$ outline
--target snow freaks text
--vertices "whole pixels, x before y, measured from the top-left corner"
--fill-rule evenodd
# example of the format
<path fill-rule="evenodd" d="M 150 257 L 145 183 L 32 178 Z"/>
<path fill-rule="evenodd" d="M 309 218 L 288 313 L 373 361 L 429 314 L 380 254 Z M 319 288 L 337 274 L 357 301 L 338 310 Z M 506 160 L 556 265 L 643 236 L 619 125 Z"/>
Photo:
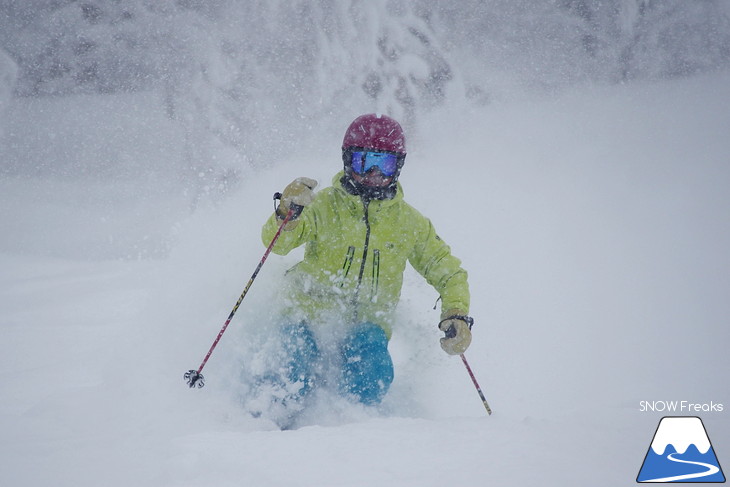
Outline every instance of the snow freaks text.
<path fill-rule="evenodd" d="M 676 400 L 668 401 L 664 400 L 652 401 L 641 400 L 639 404 L 639 412 L 660 412 L 683 413 L 716 412 L 722 412 L 724 408 L 723 403 L 716 403 L 712 401 L 708 403 L 699 403 L 683 400 Z"/>

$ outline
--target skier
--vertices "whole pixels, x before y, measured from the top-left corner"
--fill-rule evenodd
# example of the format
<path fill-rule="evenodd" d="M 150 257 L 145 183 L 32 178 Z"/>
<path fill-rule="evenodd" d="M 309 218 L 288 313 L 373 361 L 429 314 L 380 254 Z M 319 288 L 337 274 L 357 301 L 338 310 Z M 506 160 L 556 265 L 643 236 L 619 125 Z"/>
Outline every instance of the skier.
<path fill-rule="evenodd" d="M 406 155 L 404 132 L 397 121 L 385 115 L 366 114 L 355 119 L 346 130 L 342 146 L 343 170 L 334 176 L 331 186 L 315 194 L 316 180 L 298 177 L 284 189 L 277 209 L 262 228 L 264 245 L 271 241 L 290 209 L 294 209 L 293 217 L 285 226 L 272 252 L 283 255 L 305 244 L 304 259 L 287 272 L 281 295 L 286 296 L 283 318 L 279 375 L 267 377 L 270 382 L 279 383 L 286 391 L 280 399 L 292 411 L 298 410 L 316 387 L 326 385 L 341 395 L 367 405 L 379 405 L 393 381 L 393 363 L 387 348 L 407 261 L 439 292 L 442 305 L 441 320 L 437 327 L 446 334 L 439 342 L 446 353 L 456 355 L 463 353 L 470 344 L 472 319 L 468 316 L 470 296 L 466 272 L 445 242 L 436 233 L 430 221 L 404 201 L 402 188 L 398 180 Z M 325 372 L 325 364 L 332 368 L 333 358 L 324 358 L 323 343 L 336 342 L 335 374 Z"/>

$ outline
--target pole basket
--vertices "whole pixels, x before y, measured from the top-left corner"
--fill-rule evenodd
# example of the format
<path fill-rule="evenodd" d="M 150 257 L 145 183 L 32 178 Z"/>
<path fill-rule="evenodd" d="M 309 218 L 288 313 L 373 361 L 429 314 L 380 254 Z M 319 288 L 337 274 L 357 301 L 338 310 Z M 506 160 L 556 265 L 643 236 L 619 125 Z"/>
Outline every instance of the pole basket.
<path fill-rule="evenodd" d="M 199 371 L 192 369 L 194 370 L 190 370 L 184 374 L 184 378 L 191 389 L 192 388 L 202 388 L 205 384 L 203 375 Z"/>

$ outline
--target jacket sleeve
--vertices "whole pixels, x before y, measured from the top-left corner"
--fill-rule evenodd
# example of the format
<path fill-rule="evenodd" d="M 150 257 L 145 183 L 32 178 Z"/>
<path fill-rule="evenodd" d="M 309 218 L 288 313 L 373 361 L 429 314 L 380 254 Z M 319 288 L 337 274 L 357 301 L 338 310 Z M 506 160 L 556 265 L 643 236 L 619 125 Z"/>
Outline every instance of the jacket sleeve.
<path fill-rule="evenodd" d="M 275 254 L 282 255 L 286 255 L 292 250 L 307 242 L 310 237 L 312 226 L 311 207 L 306 207 L 298 219 L 298 224 L 290 230 L 283 230 L 272 250 Z M 261 236 L 264 246 L 268 247 L 279 228 L 282 222 L 274 212 L 265 223 L 261 232 Z"/>
<path fill-rule="evenodd" d="M 451 249 L 436 233 L 432 223 L 425 217 L 418 215 L 419 219 L 418 239 L 412 255 L 409 260 L 413 266 L 440 295 L 442 302 L 442 310 L 459 309 L 469 313 L 470 295 L 467 272 L 461 266 L 461 261 L 451 254 Z"/>

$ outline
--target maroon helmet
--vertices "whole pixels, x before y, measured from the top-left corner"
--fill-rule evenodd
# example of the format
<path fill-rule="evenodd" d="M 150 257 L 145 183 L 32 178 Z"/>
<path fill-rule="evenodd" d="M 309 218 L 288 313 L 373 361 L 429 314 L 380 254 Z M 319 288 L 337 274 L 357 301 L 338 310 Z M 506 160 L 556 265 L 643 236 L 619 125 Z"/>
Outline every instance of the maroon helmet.
<path fill-rule="evenodd" d="M 397 121 L 385 115 L 367 114 L 358 117 L 351 123 L 346 132 L 343 141 L 343 150 L 353 147 L 372 149 L 393 152 L 405 155 L 406 151 L 405 140 L 403 129 Z"/>
<path fill-rule="evenodd" d="M 356 194 L 369 199 L 391 199 L 396 195 L 398 178 L 406 156 L 405 136 L 402 128 L 396 120 L 385 115 L 366 114 L 358 117 L 350 124 L 343 139 L 342 154 L 344 166 L 343 186 L 350 194 Z M 353 156 L 357 157 L 362 154 L 362 164 L 366 164 L 363 151 L 387 152 L 393 154 L 397 158 L 396 167 L 390 167 L 391 173 L 383 172 L 388 178 L 389 183 L 385 186 L 371 186 L 353 175 Z M 378 166 L 382 173 L 384 168 Z"/>

